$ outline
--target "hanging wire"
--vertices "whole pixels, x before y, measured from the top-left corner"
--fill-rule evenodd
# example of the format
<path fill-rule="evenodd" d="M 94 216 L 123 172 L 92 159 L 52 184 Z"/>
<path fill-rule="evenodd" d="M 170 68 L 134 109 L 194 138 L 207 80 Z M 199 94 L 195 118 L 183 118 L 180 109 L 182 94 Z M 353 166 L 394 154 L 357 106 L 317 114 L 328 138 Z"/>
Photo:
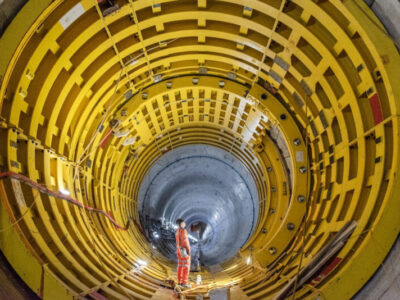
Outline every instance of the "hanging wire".
<path fill-rule="evenodd" d="M 50 190 L 45 186 L 38 183 L 30 179 L 29 177 L 9 171 L 9 172 L 0 173 L 0 179 L 11 178 L 19 181 L 37 190 L 42 193 L 55 197 L 55 198 L 65 200 L 69 203 L 77 206 L 86 210 L 87 211 L 104 215 L 116 228 L 125 231 L 130 227 L 130 222 L 125 226 L 118 224 L 113 217 L 103 210 L 94 208 L 86 205 L 76 200 L 69 196 L 65 195 L 60 192 Z M 14 226 L 22 220 L 33 206 L 38 198 L 35 198 L 28 208 L 21 217 L 20 217 L 8 227 L 0 230 L 0 232 L 5 231 Z"/>
<path fill-rule="evenodd" d="M 133 300 L 134 298 L 129 294 L 127 292 L 114 278 L 105 265 L 97 249 L 94 236 L 93 235 L 89 233 L 91 243 L 92 243 L 93 248 L 94 252 L 97 257 L 100 264 L 105 272 L 107 276 L 113 284 L 121 290 L 123 294 L 125 294 L 129 299 Z M 92 230 L 94 234 L 99 235 L 98 231 L 97 230 L 93 225 L 89 226 L 89 224 L 93 224 L 89 220 L 93 221 L 93 219 L 89 218 L 89 217 L 85 209 L 80 209 L 82 210 L 78 210 L 80 214 L 85 220 L 88 225 L 88 228 L 91 227 Z M 77 181 L 78 183 L 79 192 L 82 191 L 79 176 Z M 74 181 L 74 186 L 75 194 L 77 194 L 76 189 L 75 183 Z M 86 198 L 86 194 L 82 193 L 84 194 L 83 196 L 86 200 L 87 203 L 88 199 Z"/>
<path fill-rule="evenodd" d="M 4 228 L 0 229 L 0 233 L 4 232 L 10 229 L 15 226 L 21 221 L 22 221 L 27 214 L 32 208 L 36 202 L 36 200 L 39 198 L 37 197 L 36 197 L 31 204 L 23 214 L 17 219 L 8 226 Z"/>
<path fill-rule="evenodd" d="M 237 113 L 239 117 L 239 120 L 243 122 L 244 126 L 249 132 L 253 131 L 248 127 L 247 123 L 247 119 L 244 119 L 244 113 L 245 113 L 244 109 L 242 110 L 235 106 L 231 103 L 227 103 L 223 101 L 219 100 L 209 99 L 211 101 L 217 103 L 222 103 L 228 105 L 226 106 L 231 106 L 237 109 Z M 77 164 L 74 168 L 78 169 L 85 159 L 86 159 L 101 146 L 106 139 L 108 139 L 108 138 L 107 134 L 97 145 L 93 147 L 89 153 L 87 153 L 82 159 L 82 154 L 80 159 L 78 159 Z M 150 116 L 154 114 L 162 108 L 158 107 L 150 112 L 148 115 Z M 179 103 L 186 100 L 182 99 L 182 100 L 178 100 L 173 102 L 170 102 L 169 105 Z M 158 146 L 157 140 L 156 142 L 157 137 L 154 137 L 155 142 L 157 146 L 159 153 L 162 153 L 161 149 Z M 144 117 L 136 122 L 139 124 L 147 119 Z M 243 133 L 239 134 L 242 138 L 244 137 Z M 75 172 L 75 176 L 78 174 L 76 173 Z M 75 180 L 77 178 L 76 177 L 74 177 Z M 205 100 L 207 99 L 202 99 Z"/>
<path fill-rule="evenodd" d="M 117 93 L 118 87 L 122 77 L 124 68 L 145 54 L 141 53 L 136 56 L 128 60 L 121 69 L 118 79 L 116 83 L 115 88 L 108 106 L 99 124 L 96 128 L 96 130 L 93 134 L 88 144 L 83 151 L 76 161 L 78 166 L 80 166 L 99 146 L 103 144 L 103 142 L 108 138 L 107 134 L 89 153 L 85 153 L 88 151 L 99 131 L 98 129 L 102 127 L 105 121 L 110 114 L 111 109 L 115 100 L 115 97 Z M 158 45 L 148 49 L 147 52 L 154 50 L 161 47 L 161 45 Z M 179 39 L 178 37 L 174 39 L 170 40 L 165 43 L 167 45 Z M 144 88 L 142 87 L 139 92 Z M 116 128 L 111 128 L 114 129 Z"/>

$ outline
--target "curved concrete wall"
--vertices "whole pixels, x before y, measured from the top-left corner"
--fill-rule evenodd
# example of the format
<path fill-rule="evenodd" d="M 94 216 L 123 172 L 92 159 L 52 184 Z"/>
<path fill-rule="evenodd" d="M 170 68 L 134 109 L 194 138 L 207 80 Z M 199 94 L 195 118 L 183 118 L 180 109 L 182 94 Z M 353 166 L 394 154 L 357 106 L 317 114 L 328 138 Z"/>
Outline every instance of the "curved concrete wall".
<path fill-rule="evenodd" d="M 366 0 L 366 2 L 384 25 L 389 34 L 397 43 L 397 47 L 399 48 L 400 40 L 400 2 L 397 0 Z"/>
<path fill-rule="evenodd" d="M 218 148 L 206 145 L 189 145 L 172 150 L 157 160 L 149 170 L 142 182 L 139 194 L 139 210 L 144 221 L 145 228 L 154 233 L 161 233 L 160 228 L 149 228 L 157 222 L 163 223 L 165 230 L 174 233 L 177 228 L 170 228 L 178 218 L 183 218 L 187 224 L 192 246 L 192 256 L 197 256 L 203 265 L 209 265 L 218 264 L 234 256 L 250 236 L 257 222 L 258 212 L 258 196 L 256 186 L 251 175 L 244 165 L 231 154 Z M 149 238 L 160 251 L 171 259 L 176 260 L 174 236 L 160 239 L 158 235 L 149 234 Z M 200 222 L 206 225 L 204 233 L 199 236 L 189 230 L 190 225 Z M 143 217 L 148 216 L 148 220 Z"/>
<path fill-rule="evenodd" d="M 4 31 L 15 16 L 17 13 L 27 1 L 28 0 L 0 0 L 0 37 L 1 37 Z"/>
<path fill-rule="evenodd" d="M 375 274 L 359 293 L 354 297 L 354 300 L 391 300 L 400 298 L 400 238 L 398 238 L 389 254 L 381 266 Z"/>

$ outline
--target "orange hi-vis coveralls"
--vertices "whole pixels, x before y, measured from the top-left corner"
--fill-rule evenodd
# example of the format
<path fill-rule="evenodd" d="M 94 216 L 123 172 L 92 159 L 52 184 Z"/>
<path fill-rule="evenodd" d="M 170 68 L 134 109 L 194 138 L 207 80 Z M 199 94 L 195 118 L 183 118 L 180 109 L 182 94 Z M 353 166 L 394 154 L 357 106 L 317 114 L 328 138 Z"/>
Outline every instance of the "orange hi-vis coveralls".
<path fill-rule="evenodd" d="M 186 229 L 179 228 L 176 232 L 175 234 L 177 251 L 178 263 L 177 273 L 178 277 L 178 284 L 188 284 L 188 279 L 190 268 L 191 261 L 190 260 L 190 245 Z M 182 257 L 181 253 L 180 248 L 185 248 L 188 255 L 187 257 Z"/>

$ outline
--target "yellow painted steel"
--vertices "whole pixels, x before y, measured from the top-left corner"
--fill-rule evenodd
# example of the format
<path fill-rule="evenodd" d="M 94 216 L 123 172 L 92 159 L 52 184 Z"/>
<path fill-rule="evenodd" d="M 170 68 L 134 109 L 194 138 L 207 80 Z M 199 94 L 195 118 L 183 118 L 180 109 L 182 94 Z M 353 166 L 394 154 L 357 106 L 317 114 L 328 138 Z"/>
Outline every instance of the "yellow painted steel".
<path fill-rule="evenodd" d="M 103 7 L 93 0 L 43 1 L 31 0 L 19 13 L 0 40 L 0 112 L 0 170 L 22 173 L 54 190 L 67 189 L 77 201 L 111 213 L 118 223 L 125 225 L 129 218 L 138 219 L 137 196 L 141 181 L 153 161 L 178 146 L 200 143 L 216 146 L 232 153 L 250 170 L 258 189 L 260 211 L 254 234 L 240 251 L 241 258 L 235 257 L 222 265 L 224 270 L 217 274 L 202 273 L 204 283 L 221 285 L 238 283 L 250 299 L 269 299 L 296 274 L 303 249 L 303 265 L 307 265 L 332 236 L 349 220 L 356 220 L 359 226 L 337 256 L 342 259 L 336 268 L 314 286 L 304 285 L 296 294 L 297 298 L 349 299 L 365 284 L 383 260 L 399 232 L 400 184 L 398 177 L 399 132 L 400 58 L 390 39 L 372 21 L 375 17 L 362 0 L 339 1 L 283 0 L 172 1 L 116 0 L 120 8 L 104 17 Z M 81 297 L 97 291 L 111 299 L 149 299 L 165 279 L 174 276 L 174 267 L 169 261 L 156 255 L 138 228 L 132 225 L 127 231 L 118 230 L 101 215 L 88 214 L 75 206 L 22 185 L 22 192 L 9 178 L 0 182 L 1 212 L 1 230 L 26 213 L 15 227 L 0 233 L 0 248 L 21 277 L 33 290 L 47 299 Z M 112 119 L 120 121 L 118 128 L 136 139 L 132 146 L 123 146 L 124 137 L 105 140 Z M 290 155 L 286 161 L 277 142 L 267 132 L 278 129 Z M 382 121 L 372 99 L 376 93 L 379 97 Z M 304 250 L 301 227 L 305 217 L 307 221 Z M 305 202 L 298 201 L 298 197 L 310 195 L 308 215 Z M 138 271 L 137 264 L 140 259 L 149 263 Z M 245 264 L 250 255 L 252 264 Z"/>

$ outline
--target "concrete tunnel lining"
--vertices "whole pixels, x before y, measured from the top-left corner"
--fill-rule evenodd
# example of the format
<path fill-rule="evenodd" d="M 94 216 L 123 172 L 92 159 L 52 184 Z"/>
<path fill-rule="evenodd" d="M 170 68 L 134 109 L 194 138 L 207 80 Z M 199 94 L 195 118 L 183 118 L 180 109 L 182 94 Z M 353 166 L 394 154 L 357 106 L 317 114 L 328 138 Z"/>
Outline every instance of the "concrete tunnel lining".
<path fill-rule="evenodd" d="M 194 256 L 196 256 L 200 243 L 202 255 L 201 260 L 204 265 L 212 265 L 221 263 L 234 256 L 249 238 L 257 222 L 258 214 L 258 200 L 257 189 L 251 175 L 244 166 L 231 154 L 218 148 L 204 145 L 191 145 L 177 148 L 166 153 L 150 167 L 142 182 L 138 197 L 139 214 L 145 228 L 150 228 L 153 223 L 160 221 L 173 232 L 176 219 L 182 218 L 186 221 L 189 229 L 191 224 L 202 222 L 210 227 L 211 236 L 206 236 L 207 242 L 194 241 Z M 168 243 L 162 243 L 158 250 L 165 254 L 176 262 L 175 241 Z M 152 234 L 148 234 L 154 245 L 158 245 L 159 239 L 152 238 Z M 169 252 L 163 251 L 169 245 Z"/>

